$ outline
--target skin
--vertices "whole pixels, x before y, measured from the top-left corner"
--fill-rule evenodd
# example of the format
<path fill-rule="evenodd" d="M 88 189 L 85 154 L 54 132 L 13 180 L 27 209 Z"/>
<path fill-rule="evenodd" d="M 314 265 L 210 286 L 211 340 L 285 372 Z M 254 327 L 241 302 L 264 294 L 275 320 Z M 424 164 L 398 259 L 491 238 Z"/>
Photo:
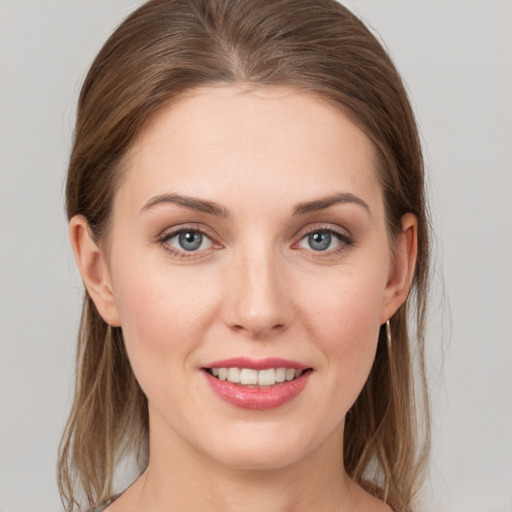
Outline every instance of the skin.
<path fill-rule="evenodd" d="M 193 90 L 159 112 L 137 138 L 126 158 L 123 178 L 115 196 L 111 228 L 105 241 L 97 245 L 91 238 L 86 219 L 77 215 L 70 222 L 71 239 L 82 278 L 106 323 L 122 327 L 127 349 L 136 377 L 148 398 L 150 418 L 150 460 L 148 470 L 109 508 L 107 512 L 208 510 L 281 512 L 286 511 L 390 511 L 387 505 L 366 493 L 347 476 L 341 464 L 345 415 L 361 391 L 373 363 L 380 326 L 387 321 L 407 297 L 416 255 L 416 218 L 406 214 L 392 255 L 386 227 L 382 191 L 376 174 L 374 149 L 364 133 L 338 110 L 310 96 L 282 87 L 251 90 L 245 87 L 223 86 Z M 289 358 L 314 368 L 305 390 L 285 405 L 268 411 L 244 410 L 224 402 L 207 387 L 201 367 L 210 361 L 238 356 Z M 177 194 L 217 202 L 230 216 L 219 216 L 165 201 L 145 208 L 149 201 L 164 194 Z M 342 193 L 351 194 L 368 206 L 351 201 L 332 204 L 326 209 L 293 215 L 295 205 Z M 161 240 L 179 228 L 199 229 L 207 235 L 198 251 L 183 251 L 176 237 Z M 312 246 L 307 233 L 336 229 L 344 238 L 331 235 L 331 245 L 323 252 Z"/>

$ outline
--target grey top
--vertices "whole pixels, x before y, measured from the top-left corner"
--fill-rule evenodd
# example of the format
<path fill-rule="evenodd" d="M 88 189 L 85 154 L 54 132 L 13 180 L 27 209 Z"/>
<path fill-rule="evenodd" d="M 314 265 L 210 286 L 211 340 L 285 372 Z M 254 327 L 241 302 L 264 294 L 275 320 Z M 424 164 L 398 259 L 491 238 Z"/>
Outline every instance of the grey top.
<path fill-rule="evenodd" d="M 119 496 L 120 495 L 117 495 L 112 497 L 102 504 L 101 505 L 90 510 L 89 512 L 103 512 L 105 509 L 107 507 L 116 500 Z"/>

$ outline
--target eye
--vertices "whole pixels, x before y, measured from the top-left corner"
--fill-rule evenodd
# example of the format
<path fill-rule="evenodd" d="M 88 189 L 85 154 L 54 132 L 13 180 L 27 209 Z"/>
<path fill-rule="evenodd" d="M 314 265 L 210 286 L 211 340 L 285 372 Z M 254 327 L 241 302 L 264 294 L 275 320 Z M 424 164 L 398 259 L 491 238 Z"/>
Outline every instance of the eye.
<path fill-rule="evenodd" d="M 323 251 L 327 250 L 330 246 L 332 242 L 332 237 L 331 233 L 323 231 L 318 231 L 307 235 L 307 242 L 312 249 L 316 251 Z"/>
<path fill-rule="evenodd" d="M 163 246 L 164 244 L 172 252 L 188 253 L 197 252 L 213 247 L 213 243 L 209 237 L 201 231 L 193 229 L 180 229 L 180 230 L 165 234 L 163 236 L 159 241 Z"/>
<path fill-rule="evenodd" d="M 335 252 L 343 250 L 348 245 L 352 244 L 351 238 L 345 234 L 332 229 L 321 228 L 323 229 L 316 229 L 308 233 L 298 242 L 297 246 L 302 249 L 309 249 L 318 252 Z"/>

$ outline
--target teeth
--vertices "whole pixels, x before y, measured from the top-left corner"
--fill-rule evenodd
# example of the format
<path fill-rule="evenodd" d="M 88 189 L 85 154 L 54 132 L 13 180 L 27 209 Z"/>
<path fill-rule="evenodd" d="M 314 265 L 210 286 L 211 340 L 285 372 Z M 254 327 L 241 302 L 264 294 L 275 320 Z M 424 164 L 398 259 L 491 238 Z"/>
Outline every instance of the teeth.
<path fill-rule="evenodd" d="M 268 369 L 264 370 L 260 370 L 258 373 L 258 385 L 262 386 L 263 385 L 274 385 L 275 383 L 275 370 L 273 369 Z"/>
<path fill-rule="evenodd" d="M 240 371 L 240 383 L 244 385 L 253 385 L 257 384 L 258 378 L 258 371 L 253 369 L 245 369 L 245 368 Z"/>
<path fill-rule="evenodd" d="M 300 370 L 281 368 L 275 368 L 260 370 L 232 367 L 234 368 L 212 368 L 211 373 L 220 380 L 226 380 L 232 383 L 244 385 L 250 385 L 269 386 L 298 378 L 304 371 Z"/>
<path fill-rule="evenodd" d="M 284 368 L 277 368 L 275 372 L 275 381 L 279 383 L 281 383 L 285 381 L 286 379 L 286 369 Z"/>
<path fill-rule="evenodd" d="M 287 369 L 286 372 L 286 380 L 289 381 L 293 380 L 295 376 L 295 372 L 296 373 L 294 369 Z"/>
<path fill-rule="evenodd" d="M 229 368 L 227 374 L 227 380 L 230 382 L 235 383 L 239 383 L 240 381 L 240 375 L 241 373 L 239 368 Z"/>

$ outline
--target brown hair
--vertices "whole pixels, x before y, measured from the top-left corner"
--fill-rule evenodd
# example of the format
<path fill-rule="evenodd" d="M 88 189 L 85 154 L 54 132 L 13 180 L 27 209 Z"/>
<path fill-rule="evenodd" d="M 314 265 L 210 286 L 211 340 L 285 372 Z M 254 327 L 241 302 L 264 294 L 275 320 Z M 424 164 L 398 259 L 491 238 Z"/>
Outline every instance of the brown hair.
<path fill-rule="evenodd" d="M 379 162 L 378 172 L 384 192 L 388 228 L 391 241 L 401 228 L 401 216 L 410 211 L 418 218 L 418 254 L 410 296 L 391 319 L 392 345 L 387 346 L 385 328 L 381 329 L 375 362 L 364 388 L 346 418 L 343 460 L 348 475 L 364 486 L 368 478 L 383 488 L 386 499 L 410 508 L 420 481 L 428 449 L 429 418 L 424 366 L 424 335 L 429 256 L 429 225 L 424 194 L 424 176 L 422 154 L 414 117 L 402 82 L 388 54 L 361 21 L 334 0 L 151 0 L 132 13 L 115 31 L 102 48 L 91 67 L 80 94 L 73 148 L 69 166 L 66 193 L 68 218 L 81 213 L 86 217 L 98 241 L 106 235 L 123 157 L 143 126 L 161 107 L 186 90 L 203 85 L 243 83 L 255 86 L 286 85 L 324 99 L 347 113 L 373 142 Z M 142 469 L 147 462 L 148 412 L 146 399 L 135 378 L 126 353 L 120 328 L 112 328 L 103 321 L 86 291 L 78 342 L 75 398 L 60 449 L 58 470 L 60 492 L 67 511 L 79 504 L 76 489 L 84 491 L 90 506 L 99 503 L 111 495 L 113 471 L 124 453 L 136 453 Z M 413 378 L 412 351 L 408 320 L 415 319 L 415 356 L 418 380 Z M 414 403 L 419 396 L 423 412 L 419 416 Z"/>

